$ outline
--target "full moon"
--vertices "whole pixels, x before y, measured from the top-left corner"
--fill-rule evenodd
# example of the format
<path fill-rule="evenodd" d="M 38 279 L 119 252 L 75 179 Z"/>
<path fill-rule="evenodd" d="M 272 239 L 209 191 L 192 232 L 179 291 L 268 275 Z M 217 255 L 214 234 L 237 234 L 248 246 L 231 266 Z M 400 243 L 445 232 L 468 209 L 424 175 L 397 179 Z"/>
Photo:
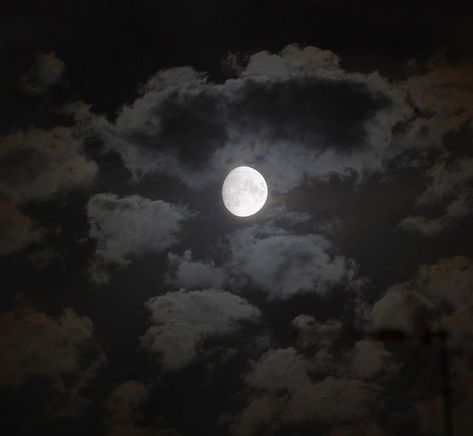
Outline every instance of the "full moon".
<path fill-rule="evenodd" d="M 268 193 L 267 185 L 263 176 L 256 170 L 250 167 L 244 166 L 240 166 L 230 171 L 223 183 L 222 192 L 223 201 L 226 208 L 234 215 L 241 217 L 251 216 L 260 210 L 264 205 L 267 199 Z"/>

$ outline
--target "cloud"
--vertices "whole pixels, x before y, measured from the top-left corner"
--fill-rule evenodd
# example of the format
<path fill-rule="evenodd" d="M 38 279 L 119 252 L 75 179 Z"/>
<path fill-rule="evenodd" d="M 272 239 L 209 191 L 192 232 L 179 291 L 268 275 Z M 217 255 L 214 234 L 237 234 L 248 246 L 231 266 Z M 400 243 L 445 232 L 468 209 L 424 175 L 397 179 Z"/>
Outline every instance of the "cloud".
<path fill-rule="evenodd" d="M 221 426 L 228 428 L 228 433 L 233 436 L 248 436 L 267 433 L 268 435 L 275 434 L 280 427 L 280 416 L 287 402 L 287 396 L 263 396 L 252 397 L 246 407 L 238 415 L 224 415 L 220 418 L 219 422 Z"/>
<path fill-rule="evenodd" d="M 369 340 L 360 340 L 354 345 L 350 360 L 352 373 L 358 378 L 362 380 L 370 380 L 372 379 L 384 371 L 389 371 L 392 358 L 392 354 L 386 350 L 383 343 L 379 341 Z"/>
<path fill-rule="evenodd" d="M 356 331 L 351 327 L 344 326 L 340 320 L 330 319 L 322 323 L 317 323 L 314 317 L 303 314 L 293 319 L 292 324 L 298 331 L 298 339 L 296 343 L 297 348 L 302 352 L 310 354 L 310 370 L 312 374 L 351 377 L 365 381 L 373 381 L 378 380 L 395 369 L 393 355 L 387 350 L 382 342 L 369 338 L 356 341 L 353 345 L 349 341 L 346 346 L 341 345 L 339 340 L 345 338 L 354 339 L 358 336 Z"/>
<path fill-rule="evenodd" d="M 0 138 L 0 200 L 1 218 L 4 225 L 0 236 L 3 247 L 0 254 L 7 254 L 12 253 L 24 247 L 29 243 L 39 239 L 40 233 L 30 217 L 21 212 L 21 207 L 29 202 L 44 200 L 62 191 L 89 186 L 95 179 L 97 172 L 97 165 L 86 157 L 83 152 L 81 143 L 75 138 L 70 129 L 57 127 L 49 130 L 43 130 L 33 129 L 11 133 Z"/>
<path fill-rule="evenodd" d="M 469 216 L 473 213 L 473 189 L 470 184 L 473 180 L 473 158 L 467 157 L 463 157 L 460 159 L 454 159 L 449 162 L 443 161 L 437 162 L 428 170 L 427 175 L 431 180 L 430 184 L 424 192 L 418 197 L 417 202 L 420 206 L 440 204 L 448 199 L 443 215 L 436 217 L 430 218 L 423 216 L 408 216 L 400 222 L 400 226 L 408 231 L 423 234 L 424 236 L 435 237 L 443 231 L 453 227 Z"/>
<path fill-rule="evenodd" d="M 449 345 L 459 350 L 467 349 L 473 335 L 473 329 L 471 323 L 471 319 L 473 315 L 473 300 L 471 289 L 473 282 L 473 261 L 469 258 L 460 256 L 449 258 L 444 258 L 433 264 L 420 266 L 414 280 L 417 288 L 421 293 L 431 299 L 439 307 L 438 324 L 448 332 Z"/>
<path fill-rule="evenodd" d="M 423 216 L 408 216 L 399 222 L 399 226 L 406 231 L 413 233 L 418 233 L 424 236 L 429 237 L 435 237 L 443 231 L 449 225 L 447 221 L 442 217 L 438 218 L 430 218 Z"/>
<path fill-rule="evenodd" d="M 182 222 L 192 216 L 186 207 L 176 205 L 160 200 L 154 200 L 136 195 L 119 198 L 116 194 L 100 193 L 91 197 L 87 205 L 87 213 L 90 225 L 89 235 L 97 241 L 96 260 L 93 276 L 98 283 L 109 280 L 104 268 L 111 265 L 126 266 L 131 262 L 130 257 L 137 256 L 149 252 L 162 252 L 177 242 L 179 233 L 182 229 Z"/>
<path fill-rule="evenodd" d="M 334 423 L 361 419 L 367 417 L 373 412 L 373 408 L 376 404 L 377 390 L 374 386 L 357 379 L 338 379 L 334 377 L 328 377 L 322 381 L 304 386 L 303 388 L 295 392 L 285 412 L 285 419 L 290 422 L 295 423 L 301 423 L 312 420 L 316 420 L 327 423 Z"/>
<path fill-rule="evenodd" d="M 455 159 L 445 140 L 446 136 L 464 129 L 471 135 L 471 65 L 448 66 L 433 62 L 410 72 L 405 80 L 390 80 L 376 72 L 362 73 L 343 70 L 340 58 L 335 53 L 310 46 L 289 45 L 277 53 L 263 51 L 247 56 L 232 55 L 233 77 L 221 83 L 213 83 L 206 74 L 189 67 L 173 68 L 159 71 L 146 82 L 135 101 L 122 107 L 113 123 L 101 115 L 94 115 L 84 104 L 69 108 L 83 130 L 102 139 L 105 150 L 118 153 L 136 181 L 147 176 L 162 175 L 179 180 L 190 189 L 198 189 L 220 182 L 229 169 L 242 164 L 253 166 L 263 173 L 273 195 L 284 194 L 304 183 L 309 177 L 327 181 L 334 175 L 364 180 L 365 175 L 389 171 L 394 167 L 428 167 L 425 176 L 433 180 L 418 200 L 416 207 L 424 207 L 448 200 L 444 213 L 438 216 L 431 216 L 423 211 L 411 211 L 398 225 L 407 232 L 433 237 L 457 225 L 473 212 L 469 158 Z"/>
<path fill-rule="evenodd" d="M 332 244 L 323 236 L 314 234 L 294 235 L 283 230 L 268 226 L 250 226 L 238 231 L 231 235 L 229 239 L 231 251 L 231 269 L 238 276 L 246 277 L 252 285 L 257 287 L 267 294 L 268 299 L 286 299 L 299 293 L 313 292 L 324 296 L 334 287 L 348 285 L 356 276 L 356 266 L 355 262 L 340 255 L 335 254 Z"/>
<path fill-rule="evenodd" d="M 402 220 L 399 224 L 404 230 L 415 233 L 419 233 L 425 236 L 432 237 L 436 237 L 442 232 L 457 225 L 464 219 L 473 213 L 473 188 L 464 188 L 448 205 L 445 210 L 444 214 L 439 217 L 434 218 L 430 218 L 423 216 L 409 216 Z"/>
<path fill-rule="evenodd" d="M 464 190 L 467 178 L 471 181 L 468 158 L 451 163 L 451 153 L 445 140 L 446 135 L 465 129 L 471 134 L 472 97 L 471 65 L 448 66 L 433 61 L 409 73 L 405 80 L 390 80 L 377 72 L 363 73 L 344 70 L 340 59 L 335 53 L 310 46 L 302 47 L 292 44 L 277 53 L 263 51 L 255 53 L 234 65 L 233 77 L 221 83 L 211 82 L 205 73 L 196 71 L 191 67 L 173 68 L 159 71 L 148 80 L 133 103 L 122 107 L 115 121 L 111 122 L 101 115 L 94 115 L 83 106 L 68 109 L 90 133 L 103 139 L 106 150 L 118 153 L 135 179 L 155 175 L 165 175 L 179 180 L 192 190 L 219 182 L 232 167 L 243 164 L 254 166 L 264 174 L 274 194 L 286 193 L 310 178 L 326 180 L 335 174 L 341 177 L 357 175 L 357 181 L 367 174 L 387 171 L 393 166 L 429 166 L 425 176 L 432 177 L 432 184 L 419 199 L 419 205 L 425 204 L 426 199 L 453 189 L 448 195 L 452 198 L 443 216 L 429 217 L 422 213 L 410 213 L 400 224 L 405 230 L 433 236 L 455 225 L 471 213 L 471 194 Z"/>
<path fill-rule="evenodd" d="M 347 376 L 349 372 L 346 362 L 346 353 L 334 345 L 339 338 L 343 331 L 342 323 L 337 320 L 328 320 L 322 323 L 317 323 L 313 317 L 306 315 L 300 315 L 293 319 L 292 323 L 298 331 L 298 337 L 295 345 L 298 350 L 306 355 L 310 355 L 310 361 L 307 363 L 310 369 L 311 374 L 317 374 L 317 376 Z"/>
<path fill-rule="evenodd" d="M 464 130 L 471 140 L 473 108 L 473 84 L 472 75 L 473 67 L 469 65 L 450 66 L 433 62 L 425 74 L 409 77 L 403 85 L 409 95 L 412 103 L 420 113 L 412 122 L 406 140 L 412 142 L 421 142 L 427 148 L 434 146 L 443 150 L 440 155 L 426 171 L 425 175 L 431 182 L 417 200 L 417 206 L 428 206 L 442 204 L 445 200 L 449 201 L 442 216 L 431 217 L 410 215 L 399 223 L 405 230 L 432 237 L 457 224 L 473 212 L 471 183 L 473 179 L 473 159 L 470 155 L 458 156 L 445 140 L 446 135 Z M 417 131 L 415 139 L 410 133 Z"/>
<path fill-rule="evenodd" d="M 298 344 L 302 349 L 316 346 L 318 347 L 328 345 L 338 338 L 344 331 L 341 321 L 334 319 L 329 319 L 322 323 L 317 322 L 313 316 L 302 314 L 293 319 L 292 324 L 298 332 Z"/>
<path fill-rule="evenodd" d="M 453 134 L 465 129 L 471 134 L 473 107 L 473 82 L 471 73 L 473 69 L 471 63 L 448 65 L 437 60 L 431 60 L 425 65 L 417 64 L 416 69 L 421 72 L 414 71 L 403 81 L 398 84 L 404 91 L 408 97 L 409 104 L 415 112 L 409 122 L 402 126 L 402 133 L 399 137 L 398 145 L 402 148 L 416 148 L 424 152 L 441 150 L 440 158 L 426 174 L 437 171 L 444 165 L 444 157 L 450 155 L 451 151 L 445 141 L 446 135 Z M 420 161 L 425 163 L 425 157 L 420 156 Z M 411 158 L 411 162 L 417 161 Z"/>
<path fill-rule="evenodd" d="M 142 338 L 142 344 L 148 351 L 160 354 L 160 362 L 165 369 L 172 370 L 178 370 L 190 364 L 198 355 L 204 343 L 205 339 L 211 336 L 221 336 L 235 332 L 239 327 L 241 321 L 252 322 L 258 322 L 260 315 L 259 310 L 240 297 L 227 292 L 213 289 L 207 289 L 198 291 L 188 291 L 182 290 L 168 293 L 148 300 L 146 306 L 150 312 L 152 325 L 147 330 Z"/>
<path fill-rule="evenodd" d="M 254 54 L 249 58 L 241 73 L 243 77 L 259 78 L 263 80 L 270 80 L 285 79 L 292 76 L 313 74 L 323 78 L 330 78 L 336 75 L 344 74 L 340 68 L 340 59 L 335 53 L 329 50 L 323 50 L 317 47 L 310 46 L 302 48 L 292 44 L 285 47 L 280 53 L 276 54 L 266 51 L 261 51 Z"/>
<path fill-rule="evenodd" d="M 73 135 L 70 129 L 58 127 L 48 130 L 42 130 L 34 129 L 12 133 L 0 138 L 0 191 L 19 202 L 45 199 L 58 192 L 68 189 L 90 185 L 95 179 L 97 172 L 97 165 L 86 157 L 82 149 L 82 145 Z"/>
<path fill-rule="evenodd" d="M 30 218 L 21 212 L 17 206 L 11 201 L 0 199 L 0 256 L 13 253 L 18 251 L 30 244 L 32 242 L 41 238 L 41 232 L 35 228 Z"/>
<path fill-rule="evenodd" d="M 451 400 L 452 402 L 450 411 L 455 435 L 467 436 L 473 432 L 473 424 L 471 418 L 473 411 L 473 373 L 467 359 L 456 358 L 453 362 L 451 377 L 449 382 L 451 391 Z M 435 435 L 444 434 L 445 422 L 445 400 L 442 395 L 435 395 L 433 397 L 419 401 L 414 407 L 415 415 L 419 428 L 423 433 Z"/>
<path fill-rule="evenodd" d="M 371 307 L 367 309 L 364 315 L 367 323 L 367 328 L 374 331 L 381 330 L 391 330 L 407 332 L 416 332 L 420 328 L 425 316 L 434 306 L 432 302 L 407 283 L 402 283 L 390 287 Z"/>
<path fill-rule="evenodd" d="M 115 388 L 107 402 L 107 413 L 106 422 L 108 429 L 107 434 L 111 436 L 179 436 L 179 433 L 171 429 L 162 429 L 152 426 L 143 426 L 140 422 L 143 417 L 142 409 L 144 405 L 149 399 L 151 390 L 151 386 L 140 381 L 134 380 L 128 380 Z"/>
<path fill-rule="evenodd" d="M 226 280 L 227 273 L 223 267 L 216 266 L 213 261 L 206 262 L 202 261 L 194 260 L 192 254 L 191 250 L 186 250 L 182 256 L 169 252 L 168 257 L 171 271 L 168 277 L 168 282 L 180 288 L 192 289 L 217 288 L 222 288 Z"/>
<path fill-rule="evenodd" d="M 465 157 L 461 159 L 457 159 L 449 162 L 443 161 L 437 162 L 434 166 L 429 169 L 427 174 L 431 181 L 430 186 L 422 193 L 418 199 L 418 204 L 427 204 L 435 202 L 458 192 L 468 183 L 473 180 L 473 158 Z"/>
<path fill-rule="evenodd" d="M 80 370 L 80 359 L 83 347 L 92 339 L 93 329 L 91 320 L 86 317 L 80 317 L 71 309 L 66 309 L 58 319 L 53 318 L 29 308 L 22 308 L 12 312 L 7 312 L 0 314 L 1 335 L 2 367 L 0 385 L 19 384 L 32 375 L 45 375 L 53 378 Z"/>
<path fill-rule="evenodd" d="M 108 122 L 101 116 L 92 116 L 77 108 L 69 108 L 79 119 L 86 120 L 92 131 L 104 141 L 106 149 L 118 152 L 135 178 L 140 178 L 148 174 L 160 174 L 179 179 L 191 188 L 198 188 L 218 180 L 231 168 L 241 163 L 256 166 L 269 178 L 275 192 L 286 192 L 302 183 L 305 176 L 326 178 L 332 174 L 347 175 L 382 170 L 384 158 L 393 153 L 389 148 L 394 139 L 394 129 L 399 123 L 408 121 L 414 112 L 406 102 L 407 93 L 402 87 L 394 85 L 377 73 L 365 74 L 344 71 L 336 54 L 313 47 L 300 47 L 290 44 L 279 53 L 259 52 L 250 56 L 246 65 L 240 67 L 238 76 L 221 83 L 212 83 L 205 74 L 188 67 L 173 68 L 159 71 L 141 88 L 139 97 L 131 104 L 123 106 L 114 123 Z"/>
<path fill-rule="evenodd" d="M 92 321 L 88 318 L 78 316 L 73 309 L 67 308 L 57 317 L 50 316 L 26 306 L 18 306 L 14 310 L 0 314 L 0 352 L 2 356 L 0 376 L 0 389 L 19 385 L 34 376 L 47 377 L 50 381 L 53 394 L 49 398 L 50 402 L 46 408 L 53 415 L 77 414 L 88 402 L 81 392 L 82 388 L 87 385 L 95 375 L 96 371 L 105 361 L 105 356 L 94 341 Z"/>
<path fill-rule="evenodd" d="M 428 71 L 423 74 L 413 75 L 405 80 L 403 86 L 408 92 L 413 105 L 429 116 L 421 117 L 430 131 L 436 132 L 439 139 L 446 133 L 471 122 L 471 117 L 473 113 L 473 68 L 472 64 L 448 65 L 436 62 L 429 65 Z"/>
<path fill-rule="evenodd" d="M 60 81 L 65 69 L 65 65 L 63 61 L 57 57 L 55 52 L 42 53 L 40 52 L 35 55 L 35 63 L 28 72 L 21 77 L 20 82 L 20 87 L 23 92 L 28 95 L 41 95 L 47 92 L 56 84 Z"/>
<path fill-rule="evenodd" d="M 420 267 L 415 278 L 415 284 L 418 290 L 428 297 L 439 299 L 445 301 L 455 310 L 460 310 L 473 305 L 473 295 L 471 289 L 473 282 L 473 263 L 471 259 L 461 256 L 456 257 L 440 259 L 437 263 L 429 265 L 424 265 Z"/>
<path fill-rule="evenodd" d="M 416 274 L 410 282 L 392 286 L 376 301 L 370 306 L 365 306 L 363 315 L 367 330 L 399 330 L 416 335 L 423 335 L 427 332 L 445 329 L 447 333 L 449 345 L 461 350 L 470 342 L 473 332 L 470 321 L 473 314 L 473 299 L 471 293 L 471 285 L 473 281 L 473 261 L 469 258 L 458 256 L 441 259 L 435 263 L 420 266 Z"/>
<path fill-rule="evenodd" d="M 311 361 L 291 347 L 284 349 L 272 349 L 266 352 L 254 363 L 244 379 L 248 387 L 255 394 L 250 399 L 246 407 L 238 414 L 231 416 L 226 416 L 223 420 L 229 427 L 231 434 L 240 436 L 257 434 L 261 429 L 268 426 L 276 431 L 285 425 L 303 424 L 310 422 L 317 422 L 331 424 L 362 419 L 370 415 L 376 404 L 378 390 L 375 386 L 353 378 L 338 378 L 330 376 L 318 381 L 313 381 L 309 374 L 312 366 Z"/>
<path fill-rule="evenodd" d="M 290 347 L 285 349 L 271 349 L 264 353 L 253 366 L 249 373 L 244 378 L 247 383 L 257 388 L 263 389 L 269 392 L 277 392 L 284 389 L 291 391 L 296 391 L 311 381 L 306 373 L 308 364 L 304 356 L 299 354 L 294 348 Z"/>

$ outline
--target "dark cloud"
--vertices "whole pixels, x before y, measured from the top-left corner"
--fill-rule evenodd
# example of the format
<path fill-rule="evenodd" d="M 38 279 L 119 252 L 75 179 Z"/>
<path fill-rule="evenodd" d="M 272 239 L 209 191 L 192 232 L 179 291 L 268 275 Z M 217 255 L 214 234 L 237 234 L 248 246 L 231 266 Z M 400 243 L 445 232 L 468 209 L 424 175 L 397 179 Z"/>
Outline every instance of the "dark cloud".
<path fill-rule="evenodd" d="M 155 116 L 159 120 L 160 126 L 159 136 L 153 139 L 153 145 L 162 144 L 162 148 L 167 149 L 169 153 L 177 152 L 176 158 L 185 165 L 202 169 L 206 168 L 209 159 L 214 152 L 225 143 L 227 134 L 222 117 L 222 110 L 224 105 L 217 96 L 205 93 L 197 95 L 180 95 L 176 92 L 166 98 L 159 107 Z"/>
<path fill-rule="evenodd" d="M 46 93 L 56 84 L 60 81 L 65 69 L 65 65 L 63 61 L 57 57 L 55 52 L 41 53 L 42 52 L 36 54 L 35 59 L 35 63 L 28 72 L 23 75 L 20 80 L 20 87 L 23 92 L 28 95 L 41 95 Z"/>
<path fill-rule="evenodd" d="M 73 135 L 69 128 L 56 128 L 48 130 L 34 129 L 12 133 L 0 138 L 0 206 L 3 232 L 0 236 L 2 245 L 1 254 L 7 254 L 18 250 L 26 246 L 31 242 L 38 239 L 40 234 L 38 226 L 34 225 L 31 218 L 21 211 L 22 206 L 32 201 L 45 200 L 60 192 L 76 188 L 82 188 L 90 186 L 95 180 L 98 169 L 96 163 L 87 158 L 83 152 L 82 145 Z"/>
<path fill-rule="evenodd" d="M 0 388 L 5 389 L 21 385 L 35 377 L 46 377 L 51 384 L 52 393 L 49 404 L 44 404 L 44 412 L 54 416 L 77 414 L 81 413 L 90 401 L 83 392 L 83 388 L 97 375 L 97 371 L 105 361 L 105 356 L 95 341 L 92 321 L 87 317 L 77 315 L 73 309 L 67 308 L 58 316 L 50 316 L 26 306 L 18 306 L 14 310 L 0 314 L 1 333 L 0 338 L 0 349 L 2 357 L 0 376 Z"/>
<path fill-rule="evenodd" d="M 400 226 L 407 231 L 415 232 L 432 237 L 438 236 L 442 232 L 455 226 L 462 222 L 465 218 L 471 215 L 473 211 L 473 190 L 472 186 L 473 174 L 473 159 L 470 157 L 464 157 L 461 159 L 455 159 L 451 161 L 442 160 L 436 163 L 426 172 L 431 182 L 425 191 L 418 197 L 417 202 L 418 206 L 429 206 L 443 203 L 448 200 L 443 215 L 431 217 L 420 215 L 409 215 L 400 222 Z"/>
<path fill-rule="evenodd" d="M 41 231 L 34 229 L 33 223 L 30 218 L 21 212 L 13 202 L 6 200 L 0 200 L 0 256 L 16 252 L 27 246 L 30 243 L 41 238 Z"/>
<path fill-rule="evenodd" d="M 257 132 L 269 142 L 285 142 L 302 144 L 319 152 L 332 148 L 338 152 L 348 152 L 369 146 L 366 140 L 365 122 L 370 119 L 381 109 L 387 106 L 389 100 L 385 97 L 373 95 L 365 84 L 339 80 L 325 80 L 310 77 L 289 78 L 285 81 L 264 83 L 248 79 L 234 99 L 235 103 L 230 109 L 230 119 L 237 124 L 238 131 L 251 133 Z"/>
<path fill-rule="evenodd" d="M 19 202 L 45 199 L 62 190 L 89 185 L 94 179 L 97 172 L 97 165 L 84 155 L 81 142 L 76 139 L 69 128 L 56 128 L 48 130 L 33 129 L 28 131 L 20 131 L 1 137 L 0 160 L 1 175 L 0 180 L 0 191 Z"/>
<path fill-rule="evenodd" d="M 422 235 L 430 237 L 435 237 L 451 224 L 445 215 L 439 218 L 430 218 L 422 216 L 408 216 L 399 223 L 400 227 L 409 232 L 422 234 Z"/>
<path fill-rule="evenodd" d="M 351 362 L 353 374 L 358 378 L 365 381 L 373 379 L 383 372 L 391 372 L 392 368 L 392 355 L 385 347 L 383 343 L 370 340 L 362 340 L 355 343 L 351 357 Z"/>
<path fill-rule="evenodd" d="M 451 410 L 452 417 L 455 427 L 455 433 L 461 435 L 468 435 L 473 429 L 470 416 L 473 410 L 473 398 L 471 394 L 472 390 L 473 374 L 464 360 L 457 359 L 452 367 L 453 373 L 452 381 L 453 391 L 458 400 Z M 441 429 L 445 427 L 445 422 L 441 418 L 445 412 L 444 403 L 444 399 L 440 394 L 436 396 L 420 401 L 415 405 L 415 417 L 420 431 L 427 434 L 441 434 Z"/>
<path fill-rule="evenodd" d="M 143 382 L 135 380 L 128 380 L 115 388 L 107 402 L 107 410 L 108 414 L 106 420 L 108 429 L 107 434 L 111 436 L 179 436 L 179 433 L 171 429 L 159 428 L 155 426 L 144 426 L 140 422 L 143 418 L 143 406 L 149 399 L 152 390 L 152 386 Z"/>
<path fill-rule="evenodd" d="M 417 233 L 430 237 L 435 237 L 446 230 L 454 227 L 461 223 L 464 219 L 473 213 L 473 188 L 465 188 L 446 207 L 442 216 L 432 218 L 424 216 L 409 216 L 400 221 L 399 225 L 405 230 L 410 232 Z"/>

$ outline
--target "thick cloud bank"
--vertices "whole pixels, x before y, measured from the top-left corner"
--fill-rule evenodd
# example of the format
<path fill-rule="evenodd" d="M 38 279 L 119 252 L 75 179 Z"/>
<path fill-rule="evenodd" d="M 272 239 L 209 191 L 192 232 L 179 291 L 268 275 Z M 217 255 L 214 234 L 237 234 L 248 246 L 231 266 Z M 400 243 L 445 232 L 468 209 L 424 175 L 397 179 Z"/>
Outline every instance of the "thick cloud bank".
<path fill-rule="evenodd" d="M 395 166 L 420 168 L 431 182 L 400 226 L 408 231 L 433 236 L 454 226 L 472 213 L 470 159 L 457 154 L 448 143 L 449 137 L 464 131 L 471 139 L 473 106 L 471 65 L 450 66 L 434 60 L 426 66 L 412 64 L 404 80 L 392 80 L 377 73 L 361 73 L 344 70 L 337 54 L 313 46 L 303 47 L 289 45 L 277 53 L 262 51 L 252 54 L 244 64 L 234 66 L 234 76 L 221 83 L 212 82 L 206 74 L 188 66 L 161 70 L 148 79 L 135 101 L 122 107 L 114 121 L 91 113 L 87 105 L 78 103 L 67 108 L 89 135 L 100 137 L 108 150 L 119 154 L 135 179 L 156 175 L 164 175 L 179 180 L 191 189 L 198 189 L 218 181 L 233 167 L 243 164 L 257 167 L 265 175 L 273 193 L 285 193 L 302 184 L 307 177 L 325 180 L 334 174 L 341 177 L 356 175 L 358 180 L 374 173 L 383 173 Z M 421 206 L 427 200 L 439 203 L 442 197 L 450 200 L 443 216 L 427 216 Z"/>
<path fill-rule="evenodd" d="M 340 66 L 339 58 L 332 52 L 313 47 L 300 48 L 290 44 L 279 53 L 259 52 L 250 57 L 247 64 L 239 67 L 237 77 L 221 83 L 213 83 L 203 74 L 190 67 L 184 67 L 162 70 L 148 80 L 135 102 L 122 108 L 113 124 L 100 117 L 92 116 L 83 105 L 71 106 L 70 110 L 80 119 L 88 122 L 91 129 L 105 141 L 106 147 L 119 153 L 136 179 L 148 174 L 164 174 L 179 179 L 193 189 L 217 180 L 229 169 L 243 163 L 256 166 L 269 177 L 269 182 L 275 192 L 286 192 L 302 183 L 304 176 L 326 177 L 334 173 L 344 175 L 380 169 L 393 139 L 392 130 L 396 124 L 408 120 L 413 110 L 405 104 L 406 92 L 394 86 L 376 73 L 362 74 L 345 72 Z"/>

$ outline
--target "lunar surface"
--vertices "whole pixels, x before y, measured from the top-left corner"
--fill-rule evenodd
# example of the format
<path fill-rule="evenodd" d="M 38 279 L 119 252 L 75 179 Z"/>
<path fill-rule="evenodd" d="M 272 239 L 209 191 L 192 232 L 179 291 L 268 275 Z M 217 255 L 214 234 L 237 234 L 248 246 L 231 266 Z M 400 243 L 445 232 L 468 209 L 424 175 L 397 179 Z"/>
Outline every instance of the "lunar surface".
<path fill-rule="evenodd" d="M 258 212 L 264 205 L 267 199 L 268 193 L 267 185 L 263 176 L 256 170 L 250 167 L 245 166 L 241 166 L 234 169 L 228 174 L 223 183 L 222 192 L 223 201 L 226 208 L 234 215 L 241 217 L 245 217 L 250 216 Z"/>

